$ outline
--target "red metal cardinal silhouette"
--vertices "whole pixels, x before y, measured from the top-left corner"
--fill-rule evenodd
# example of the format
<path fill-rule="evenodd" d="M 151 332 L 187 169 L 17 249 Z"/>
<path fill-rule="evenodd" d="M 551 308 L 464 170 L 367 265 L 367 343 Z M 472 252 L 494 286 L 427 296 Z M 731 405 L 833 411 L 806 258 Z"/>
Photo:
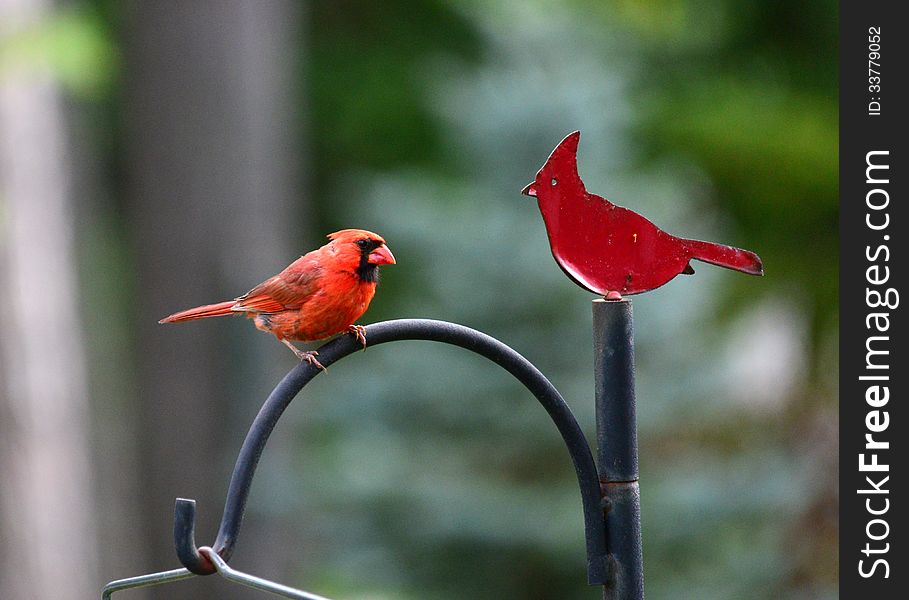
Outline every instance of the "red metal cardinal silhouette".
<path fill-rule="evenodd" d="M 587 191 L 578 173 L 576 157 L 580 133 L 576 131 L 567 136 L 554 150 L 533 181 L 523 189 L 522 193 L 536 198 L 545 223 L 553 256 L 566 275 L 579 285 L 608 299 L 621 299 L 622 295 L 638 294 L 661 286 L 680 274 L 694 274 L 689 260 L 695 259 L 754 275 L 764 275 L 760 258 L 753 252 L 719 244 L 675 237 L 661 230 L 644 217 Z"/>

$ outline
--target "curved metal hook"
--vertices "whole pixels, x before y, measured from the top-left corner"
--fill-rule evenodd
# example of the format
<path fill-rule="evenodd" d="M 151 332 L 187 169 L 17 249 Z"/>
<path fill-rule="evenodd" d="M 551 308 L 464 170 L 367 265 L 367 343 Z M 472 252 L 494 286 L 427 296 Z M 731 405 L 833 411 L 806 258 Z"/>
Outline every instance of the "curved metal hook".
<path fill-rule="evenodd" d="M 533 393 L 557 427 L 566 445 L 575 469 L 581 493 L 586 536 L 588 583 L 601 586 L 607 582 L 608 571 L 605 524 L 598 473 L 589 445 L 570 409 L 556 388 L 534 365 L 510 347 L 490 336 L 470 328 L 448 322 L 423 319 L 402 319 L 366 325 L 366 336 L 368 347 L 394 341 L 421 340 L 440 342 L 462 347 L 493 361 L 511 374 Z M 241 448 L 230 483 L 218 535 L 212 548 L 225 562 L 230 559 L 239 533 L 255 469 L 268 438 L 286 407 L 306 384 L 321 372 L 309 363 L 302 363 L 290 371 L 271 393 L 253 422 Z M 216 570 L 214 564 L 200 553 L 194 539 L 195 502 L 178 498 L 175 513 L 175 543 L 180 561 L 189 571 L 201 575 L 213 574 Z M 318 349 L 320 362 L 326 367 L 362 348 L 352 336 L 343 335 L 326 343 Z"/>
<path fill-rule="evenodd" d="M 215 565 L 207 556 L 200 553 L 195 541 L 195 525 L 196 503 L 193 499 L 177 498 L 175 502 L 174 533 L 174 540 L 181 540 L 176 543 L 176 550 L 179 561 L 192 572 L 198 575 L 215 573 L 216 569 Z M 187 566 L 192 564 L 194 568 Z"/>

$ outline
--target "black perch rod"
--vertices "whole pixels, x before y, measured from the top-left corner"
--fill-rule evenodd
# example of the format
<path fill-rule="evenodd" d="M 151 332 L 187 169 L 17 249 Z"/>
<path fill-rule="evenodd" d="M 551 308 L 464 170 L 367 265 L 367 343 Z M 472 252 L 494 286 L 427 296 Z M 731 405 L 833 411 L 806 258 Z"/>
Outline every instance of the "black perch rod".
<path fill-rule="evenodd" d="M 606 538 L 601 502 L 602 498 L 597 468 L 582 430 L 562 397 L 549 380 L 521 355 L 501 342 L 485 334 L 457 324 L 423 319 L 405 319 L 374 324 L 366 326 L 366 337 L 369 347 L 401 340 L 422 340 L 446 343 L 464 348 L 495 362 L 515 377 L 532 393 L 547 412 L 561 435 L 575 469 L 580 489 L 586 536 L 588 581 L 592 585 L 600 585 L 607 581 Z M 267 440 L 284 411 L 297 394 L 310 380 L 321 372 L 313 365 L 302 363 L 293 369 L 272 392 L 251 426 L 240 452 L 229 487 L 218 535 L 212 548 L 225 562 L 230 559 L 238 537 L 255 470 Z M 216 572 L 216 566 L 197 546 L 195 540 L 195 501 L 179 497 L 175 505 L 174 536 L 177 554 L 182 564 L 192 573 L 206 575 Z M 327 367 L 346 356 L 356 353 L 361 347 L 353 337 L 344 335 L 329 342 L 318 349 L 320 362 Z"/>
<path fill-rule="evenodd" d="M 609 569 L 603 595 L 604 600 L 643 600 L 644 594 L 636 424 L 636 410 L 634 386 L 634 360 L 632 304 L 630 300 L 609 301 L 593 300 L 593 324 L 598 471 L 603 495 L 603 503 L 606 522 L 606 540 Z"/>

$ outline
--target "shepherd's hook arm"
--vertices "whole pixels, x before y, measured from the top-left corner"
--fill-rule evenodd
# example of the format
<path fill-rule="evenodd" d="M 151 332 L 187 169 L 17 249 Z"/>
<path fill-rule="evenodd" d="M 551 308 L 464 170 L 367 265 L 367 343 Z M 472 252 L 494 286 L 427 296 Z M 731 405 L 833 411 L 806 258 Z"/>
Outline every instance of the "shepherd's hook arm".
<path fill-rule="evenodd" d="M 393 341 L 416 340 L 434 341 L 458 346 L 485 357 L 506 370 L 531 391 L 547 412 L 560 433 L 570 455 L 580 487 L 586 539 L 588 582 L 592 585 L 603 585 L 607 580 L 606 534 L 598 473 L 588 442 L 570 409 L 556 388 L 534 365 L 510 347 L 494 338 L 476 330 L 449 322 L 423 319 L 403 319 L 383 322 L 365 326 L 367 345 L 371 347 Z M 292 369 L 274 389 L 260 410 L 249 430 L 239 454 L 230 483 L 218 535 L 212 548 L 225 562 L 230 559 L 239 533 L 255 469 L 268 438 L 285 409 L 304 386 L 322 371 L 307 363 L 301 363 Z M 201 575 L 213 574 L 216 570 L 212 562 L 200 553 L 194 539 L 195 502 L 191 500 L 177 499 L 174 530 L 177 553 L 181 563 L 191 572 Z M 343 335 L 328 342 L 318 349 L 320 362 L 326 367 L 363 348 L 352 336 Z"/>

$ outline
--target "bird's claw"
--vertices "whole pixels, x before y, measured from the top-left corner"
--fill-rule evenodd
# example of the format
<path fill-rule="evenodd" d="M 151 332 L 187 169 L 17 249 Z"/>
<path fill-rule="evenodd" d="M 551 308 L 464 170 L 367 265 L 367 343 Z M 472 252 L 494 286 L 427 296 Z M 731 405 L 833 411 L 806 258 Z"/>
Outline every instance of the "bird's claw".
<path fill-rule="evenodd" d="M 609 291 L 604 297 L 605 300 L 610 301 L 618 301 L 622 300 L 622 295 L 617 291 Z"/>
<path fill-rule="evenodd" d="M 306 362 L 314 366 L 323 371 L 328 371 L 315 357 L 319 355 L 317 351 L 302 351 L 286 339 L 281 339 L 281 342 L 289 348 L 301 362 Z"/>
<path fill-rule="evenodd" d="M 355 336 L 356 340 L 362 345 L 364 352 L 367 346 L 367 342 L 365 334 L 365 327 L 357 325 L 350 325 L 348 328 L 348 333 Z"/>
<path fill-rule="evenodd" d="M 327 371 L 326 367 L 323 366 L 316 358 L 319 352 L 315 351 L 299 351 L 297 355 L 301 362 L 306 362 L 314 366 L 323 371 Z"/>

